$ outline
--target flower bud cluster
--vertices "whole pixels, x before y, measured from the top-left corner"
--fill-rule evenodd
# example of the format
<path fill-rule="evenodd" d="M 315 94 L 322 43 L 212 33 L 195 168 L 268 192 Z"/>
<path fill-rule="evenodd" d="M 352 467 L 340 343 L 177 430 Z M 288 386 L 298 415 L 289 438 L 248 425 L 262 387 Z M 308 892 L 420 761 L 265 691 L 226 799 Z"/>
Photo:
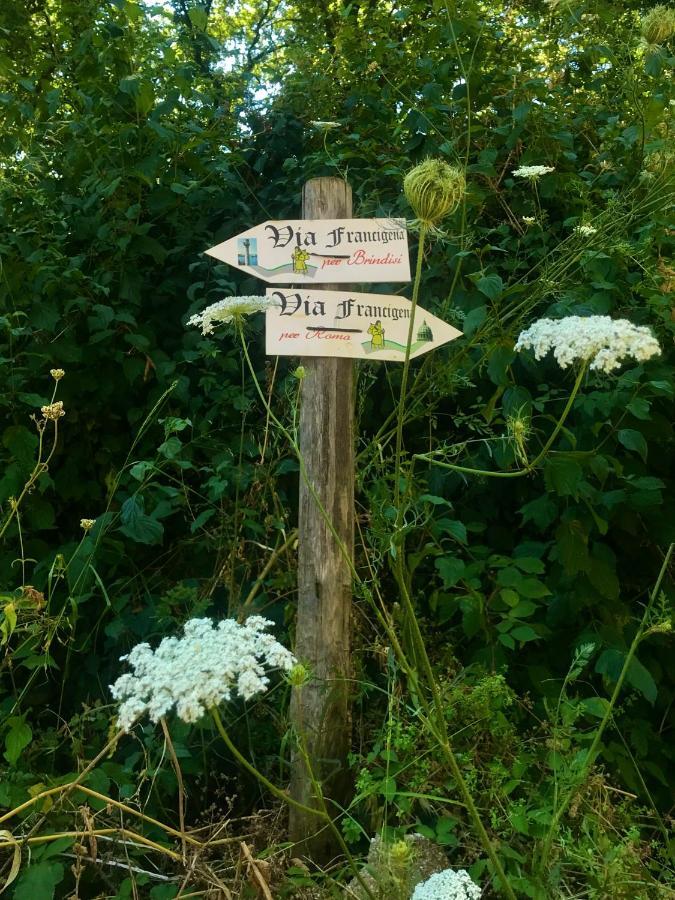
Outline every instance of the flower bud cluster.
<path fill-rule="evenodd" d="M 471 878 L 469 874 L 464 870 L 445 869 L 432 875 L 425 881 L 417 885 L 410 900 L 480 900 L 482 890 Z"/>
<path fill-rule="evenodd" d="M 622 361 L 630 358 L 643 362 L 660 353 L 660 346 L 648 328 L 634 325 L 627 320 L 614 320 L 607 316 L 592 316 L 586 317 L 570 316 L 557 320 L 545 318 L 537 321 L 519 335 L 515 347 L 516 351 L 533 348 L 536 360 L 542 359 L 551 349 L 560 368 L 566 368 L 575 362 L 590 363 L 590 369 L 609 373 L 620 367 Z"/>
<path fill-rule="evenodd" d="M 121 659 L 127 660 L 133 672 L 122 675 L 111 687 L 112 696 L 121 702 L 118 721 L 121 728 L 127 732 L 138 717 L 146 713 L 154 723 L 174 708 L 184 722 L 195 722 L 210 708 L 237 695 L 247 700 L 265 691 L 269 682 L 264 667 L 290 671 L 295 663 L 293 655 L 265 630 L 273 623 L 259 616 L 250 616 L 243 625 L 230 618 L 215 624 L 209 619 L 192 619 L 185 623 L 183 638 L 165 637 L 154 652 L 146 642 L 138 645 Z"/>
<path fill-rule="evenodd" d="M 41 412 L 45 419 L 55 421 L 59 419 L 60 417 L 65 416 L 65 412 L 62 401 L 58 401 L 41 407 Z"/>
<path fill-rule="evenodd" d="M 194 315 L 188 320 L 187 325 L 200 327 L 204 335 L 212 334 L 214 330 L 214 324 L 219 323 L 241 322 L 246 316 L 266 310 L 272 303 L 271 299 L 265 296 L 246 295 L 229 297 L 223 299 L 207 307 L 200 313 Z"/>

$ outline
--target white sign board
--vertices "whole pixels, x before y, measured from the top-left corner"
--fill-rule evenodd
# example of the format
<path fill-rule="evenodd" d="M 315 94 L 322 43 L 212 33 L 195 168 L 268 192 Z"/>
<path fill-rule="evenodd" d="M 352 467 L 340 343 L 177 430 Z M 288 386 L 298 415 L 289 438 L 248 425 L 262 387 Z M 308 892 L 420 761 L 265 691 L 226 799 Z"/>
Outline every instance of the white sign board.
<path fill-rule="evenodd" d="M 411 280 L 405 219 L 344 219 L 267 221 L 209 249 L 206 253 L 269 283 L 302 284 L 310 283 L 403 282 Z"/>
<path fill-rule="evenodd" d="M 343 291 L 294 290 L 289 288 L 268 288 L 266 294 L 273 302 L 266 312 L 266 354 L 271 355 L 336 357 L 403 362 L 405 358 L 412 308 L 411 301 L 397 296 Z M 417 305 L 413 327 L 410 358 L 421 355 L 460 336 L 461 332 Z"/>

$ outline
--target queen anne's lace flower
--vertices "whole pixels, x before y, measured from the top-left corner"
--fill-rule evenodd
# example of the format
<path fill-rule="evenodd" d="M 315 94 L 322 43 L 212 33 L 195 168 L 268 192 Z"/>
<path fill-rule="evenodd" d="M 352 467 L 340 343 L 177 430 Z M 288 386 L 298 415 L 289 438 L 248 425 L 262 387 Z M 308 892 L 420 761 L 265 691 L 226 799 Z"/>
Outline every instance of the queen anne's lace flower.
<path fill-rule="evenodd" d="M 555 171 L 554 167 L 539 165 L 533 165 L 531 166 L 522 166 L 512 172 L 513 176 L 535 180 L 543 175 Z"/>
<path fill-rule="evenodd" d="M 187 722 L 195 722 L 211 707 L 231 698 L 234 693 L 247 700 L 266 690 L 269 680 L 265 673 L 265 666 L 289 671 L 295 663 L 293 655 L 270 634 L 264 631 L 272 622 L 259 616 L 250 616 L 243 625 L 229 618 L 215 625 L 210 619 L 192 619 L 185 623 L 183 638 L 165 637 L 154 652 L 146 642 L 135 646 L 123 660 L 127 660 L 134 672 L 120 676 L 111 688 L 113 698 L 122 701 L 119 713 L 119 725 L 126 732 L 140 715 L 147 713 L 155 723 L 175 706 L 178 717 Z"/>
<path fill-rule="evenodd" d="M 560 368 L 566 368 L 576 361 L 590 363 L 591 369 L 609 373 L 620 367 L 622 360 L 630 358 L 643 362 L 660 353 L 659 345 L 648 328 L 634 325 L 625 319 L 614 320 L 607 316 L 592 316 L 586 317 L 571 316 L 558 320 L 540 319 L 519 335 L 515 347 L 516 351 L 533 348 L 536 360 L 542 359 L 551 349 Z"/>
<path fill-rule="evenodd" d="M 574 232 L 584 237 L 589 237 L 597 233 L 597 228 L 589 224 L 580 224 L 574 227 Z"/>
<path fill-rule="evenodd" d="M 446 869 L 432 875 L 425 881 L 417 885 L 412 895 L 412 900 L 480 900 L 482 891 L 465 870 Z"/>
<path fill-rule="evenodd" d="M 225 298 L 207 307 L 200 313 L 194 315 L 188 320 L 187 325 L 200 327 L 204 335 L 213 333 L 215 323 L 239 322 L 246 316 L 266 310 L 272 304 L 272 300 L 265 296 L 244 295 Z"/>

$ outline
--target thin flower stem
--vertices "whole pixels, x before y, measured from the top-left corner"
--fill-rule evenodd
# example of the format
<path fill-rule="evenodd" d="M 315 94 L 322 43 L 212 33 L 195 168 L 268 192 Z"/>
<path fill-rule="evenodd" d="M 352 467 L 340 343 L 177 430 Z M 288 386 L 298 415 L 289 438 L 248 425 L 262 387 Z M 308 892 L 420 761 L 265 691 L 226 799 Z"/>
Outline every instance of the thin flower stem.
<path fill-rule="evenodd" d="M 613 717 L 613 713 L 624 682 L 638 647 L 644 634 L 651 610 L 660 591 L 662 583 L 668 568 L 675 544 L 670 543 L 654 587 L 651 593 L 643 615 L 627 654 L 604 715 L 595 733 L 593 740 L 584 760 L 582 767 L 568 793 L 555 811 L 545 839 L 538 865 L 539 874 L 543 873 L 548 861 L 555 836 L 562 817 L 577 794 L 598 754 L 601 741 L 607 726 Z"/>
<path fill-rule="evenodd" d="M 518 478 L 533 472 L 545 457 L 561 431 L 570 412 L 580 388 L 587 370 L 587 364 L 583 364 L 577 376 L 574 386 L 563 411 L 553 431 L 536 457 L 524 467 L 516 471 L 502 472 L 470 468 L 441 461 L 428 454 L 415 454 L 412 459 L 419 459 L 440 467 L 472 475 L 501 478 Z"/>
<path fill-rule="evenodd" d="M 410 356 L 414 325 L 415 315 L 419 292 L 424 254 L 424 246 L 428 227 L 422 224 L 419 231 L 419 240 L 415 276 L 413 287 L 408 333 L 402 375 L 397 414 L 395 455 L 394 480 L 394 504 L 398 523 L 400 516 L 399 504 L 400 500 L 400 479 L 403 429 L 407 384 L 410 362 Z"/>
<path fill-rule="evenodd" d="M 323 819 L 330 818 L 321 810 L 304 805 L 295 800 L 288 794 L 276 786 L 252 765 L 236 747 L 231 740 L 228 733 L 223 724 L 216 707 L 211 707 L 209 711 L 219 733 L 229 750 L 240 765 L 250 773 L 276 797 L 286 803 L 305 812 Z"/>
<path fill-rule="evenodd" d="M 19 836 L 18 840 L 30 845 L 47 843 L 64 838 L 81 838 L 89 836 L 102 836 L 118 834 L 123 838 L 129 836 L 132 840 L 168 856 L 178 862 L 182 862 L 181 855 L 138 833 L 122 827 L 118 828 L 87 829 L 62 832 L 53 834 L 28 837 L 23 841 Z M 0 848 L 15 845 L 15 841 L 0 841 Z"/>
<path fill-rule="evenodd" d="M 323 520 L 338 546 L 349 567 L 351 575 L 356 581 L 360 580 L 350 553 L 347 547 L 336 530 L 334 525 L 326 511 L 307 472 L 303 456 L 297 440 L 272 411 L 270 403 L 263 392 L 255 372 L 241 328 L 239 329 L 244 356 L 258 395 L 264 407 L 269 413 L 270 418 L 288 441 L 296 456 L 298 463 L 301 477 L 317 507 Z"/>
<path fill-rule="evenodd" d="M 314 774 L 304 742 L 304 738 L 298 736 L 300 750 L 312 784 L 318 804 L 318 808 L 304 805 L 295 800 L 288 794 L 277 787 L 247 760 L 236 747 L 231 740 L 216 707 L 211 707 L 209 711 L 224 742 L 238 763 L 251 774 L 276 797 L 291 806 L 317 817 L 323 821 L 333 834 L 337 843 L 342 850 L 357 879 L 366 892 L 368 897 L 373 900 L 373 895 L 361 875 L 358 867 L 349 850 L 339 829 L 327 809 L 321 787 Z"/>

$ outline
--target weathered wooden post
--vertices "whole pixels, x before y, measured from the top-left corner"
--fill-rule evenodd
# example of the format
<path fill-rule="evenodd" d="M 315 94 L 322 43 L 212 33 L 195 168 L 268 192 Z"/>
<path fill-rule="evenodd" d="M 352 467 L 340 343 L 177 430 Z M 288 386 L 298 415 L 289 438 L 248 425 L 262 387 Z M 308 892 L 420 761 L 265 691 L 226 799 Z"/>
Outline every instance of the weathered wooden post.
<path fill-rule="evenodd" d="M 338 813 L 348 796 L 347 757 L 350 745 L 350 626 L 354 516 L 353 359 L 404 362 L 458 337 L 461 332 L 400 296 L 340 290 L 340 284 L 360 282 L 408 282 L 410 275 L 405 219 L 352 219 L 351 189 L 345 181 L 330 177 L 309 180 L 303 191 L 303 220 L 266 221 L 207 250 L 210 255 L 275 285 L 293 282 L 306 288 L 267 288 L 270 303 L 266 310 L 266 353 L 302 357 L 305 374 L 302 384 L 299 445 L 304 468 L 300 481 L 299 520 L 298 601 L 295 653 L 311 670 L 311 681 L 294 689 L 290 715 L 302 745 L 292 758 L 291 792 L 294 799 L 309 808 L 307 812 L 290 807 L 290 835 L 301 851 L 320 864 L 336 854 L 334 835 L 311 810 L 319 807 L 306 757 L 330 812 Z M 323 274 L 333 279 L 333 284 L 322 283 Z"/>
<path fill-rule="evenodd" d="M 344 549 L 353 554 L 354 514 L 353 360 L 331 357 L 308 357 L 302 361 L 306 373 L 302 383 L 299 441 L 307 476 L 340 541 L 336 541 L 307 485 L 301 478 L 299 504 L 298 597 L 295 656 L 309 664 L 313 679 L 293 693 L 291 712 L 293 727 L 303 738 L 312 769 L 326 798 L 341 804 L 346 800 L 347 755 L 350 749 L 351 727 L 349 700 L 350 652 L 350 624 L 352 581 L 349 560 L 345 558 Z M 343 219 L 352 217 L 352 190 L 346 182 L 332 176 L 309 180 L 304 187 L 302 213 L 304 219 Z M 316 816 L 290 808 L 290 837 L 317 863 L 335 856 L 335 839 Z M 294 751 L 290 790 L 293 798 L 312 808 L 318 804 L 301 753 Z M 324 290 L 340 285 L 321 285 Z"/>

